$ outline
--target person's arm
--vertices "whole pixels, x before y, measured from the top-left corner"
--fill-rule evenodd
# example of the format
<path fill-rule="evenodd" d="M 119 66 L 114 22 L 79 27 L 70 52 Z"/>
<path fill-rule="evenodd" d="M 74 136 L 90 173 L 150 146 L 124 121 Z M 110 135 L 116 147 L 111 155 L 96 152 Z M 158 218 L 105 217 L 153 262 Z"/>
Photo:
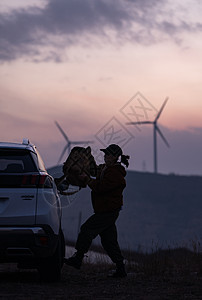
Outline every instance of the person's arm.
<path fill-rule="evenodd" d="M 115 169 L 109 169 L 111 170 L 106 170 L 102 179 L 95 179 L 89 178 L 89 180 L 87 183 L 90 188 L 94 191 L 100 193 L 105 193 L 110 191 L 113 190 L 121 185 L 125 185 L 125 180 L 121 173 Z"/>

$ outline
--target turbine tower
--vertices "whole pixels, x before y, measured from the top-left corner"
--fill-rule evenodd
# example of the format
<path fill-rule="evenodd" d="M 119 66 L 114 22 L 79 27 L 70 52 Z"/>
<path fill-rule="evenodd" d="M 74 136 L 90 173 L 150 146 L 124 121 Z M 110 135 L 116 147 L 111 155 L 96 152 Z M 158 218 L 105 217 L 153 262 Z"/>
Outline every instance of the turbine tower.
<path fill-rule="evenodd" d="M 167 147 L 171 147 L 170 146 L 166 139 L 160 130 L 157 124 L 157 122 L 168 100 L 168 97 L 167 97 L 164 102 L 159 111 L 154 121 L 148 121 L 132 122 L 126 123 L 129 125 L 151 124 L 153 125 L 153 129 L 154 147 L 154 173 L 157 173 L 158 170 L 157 165 L 157 131 L 158 133 L 164 142 L 167 146 Z"/>
<path fill-rule="evenodd" d="M 67 143 L 62 152 L 58 161 L 58 164 L 62 159 L 62 158 L 67 150 L 68 156 L 71 150 L 71 146 L 73 145 L 77 145 L 86 144 L 93 143 L 93 141 L 71 141 L 63 130 L 57 121 L 55 121 L 55 123 L 61 133 L 65 139 Z"/>

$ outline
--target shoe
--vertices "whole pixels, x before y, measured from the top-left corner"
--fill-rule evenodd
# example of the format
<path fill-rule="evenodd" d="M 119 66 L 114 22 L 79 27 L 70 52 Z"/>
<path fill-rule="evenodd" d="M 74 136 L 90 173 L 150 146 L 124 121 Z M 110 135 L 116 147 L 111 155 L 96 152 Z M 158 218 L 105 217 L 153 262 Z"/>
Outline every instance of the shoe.
<path fill-rule="evenodd" d="M 84 254 L 80 255 L 77 253 L 76 252 L 73 256 L 67 259 L 68 258 L 64 258 L 64 263 L 77 269 L 80 269 L 82 264 L 82 262 L 84 255 L 82 255 Z"/>
<path fill-rule="evenodd" d="M 122 278 L 127 277 L 127 274 L 125 270 L 125 265 L 123 263 L 119 263 L 118 265 L 117 263 L 116 270 L 110 277 L 117 278 Z"/>

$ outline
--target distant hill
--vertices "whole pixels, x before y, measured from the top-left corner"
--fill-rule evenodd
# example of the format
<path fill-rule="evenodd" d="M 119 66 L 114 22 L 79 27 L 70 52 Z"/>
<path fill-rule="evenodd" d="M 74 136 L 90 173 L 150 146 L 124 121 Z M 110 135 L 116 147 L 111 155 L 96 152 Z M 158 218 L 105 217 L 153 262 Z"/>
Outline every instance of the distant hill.
<path fill-rule="evenodd" d="M 126 179 L 127 185 L 124 194 L 124 205 L 117 223 L 120 244 L 122 248 L 126 249 L 137 250 L 138 247 L 148 251 L 159 247 L 163 248 L 181 246 L 190 246 L 193 241 L 199 241 L 202 235 L 202 176 L 190 176 L 168 175 L 128 171 Z M 63 196 L 61 199 L 63 206 L 63 226 L 65 234 L 67 240 L 75 240 L 77 235 L 80 222 L 84 222 L 87 217 L 93 212 L 90 199 L 90 188 L 83 189 L 73 196 Z M 56 166 L 48 170 L 53 177 L 57 177 L 61 175 L 61 166 Z"/>

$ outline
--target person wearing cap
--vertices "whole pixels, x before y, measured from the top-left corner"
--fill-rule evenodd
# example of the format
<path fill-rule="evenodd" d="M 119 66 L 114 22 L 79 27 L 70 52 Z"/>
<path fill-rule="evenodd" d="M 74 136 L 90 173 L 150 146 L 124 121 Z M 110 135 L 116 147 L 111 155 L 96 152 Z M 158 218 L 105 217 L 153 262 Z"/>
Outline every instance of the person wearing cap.
<path fill-rule="evenodd" d="M 123 204 L 123 191 L 126 186 L 125 175 L 126 177 L 126 171 L 122 163 L 128 167 L 129 163 L 128 162 L 129 156 L 124 156 L 121 148 L 115 144 L 111 144 L 105 149 L 99 149 L 104 152 L 104 159 L 105 163 L 98 166 L 96 179 L 91 178 L 87 178 L 88 185 L 91 190 L 91 196 L 94 213 L 81 227 L 75 247 L 77 251 L 73 256 L 67 259 L 65 257 L 64 261 L 66 264 L 74 267 L 80 269 L 84 255 L 87 253 L 91 245 L 93 239 L 98 235 L 100 236 L 102 245 L 107 254 L 116 265 L 116 271 L 113 275 L 113 277 L 127 277 L 123 260 L 124 261 L 117 239 L 117 229 L 115 223 L 118 217 Z M 85 182 L 87 175 L 83 175 Z"/>

